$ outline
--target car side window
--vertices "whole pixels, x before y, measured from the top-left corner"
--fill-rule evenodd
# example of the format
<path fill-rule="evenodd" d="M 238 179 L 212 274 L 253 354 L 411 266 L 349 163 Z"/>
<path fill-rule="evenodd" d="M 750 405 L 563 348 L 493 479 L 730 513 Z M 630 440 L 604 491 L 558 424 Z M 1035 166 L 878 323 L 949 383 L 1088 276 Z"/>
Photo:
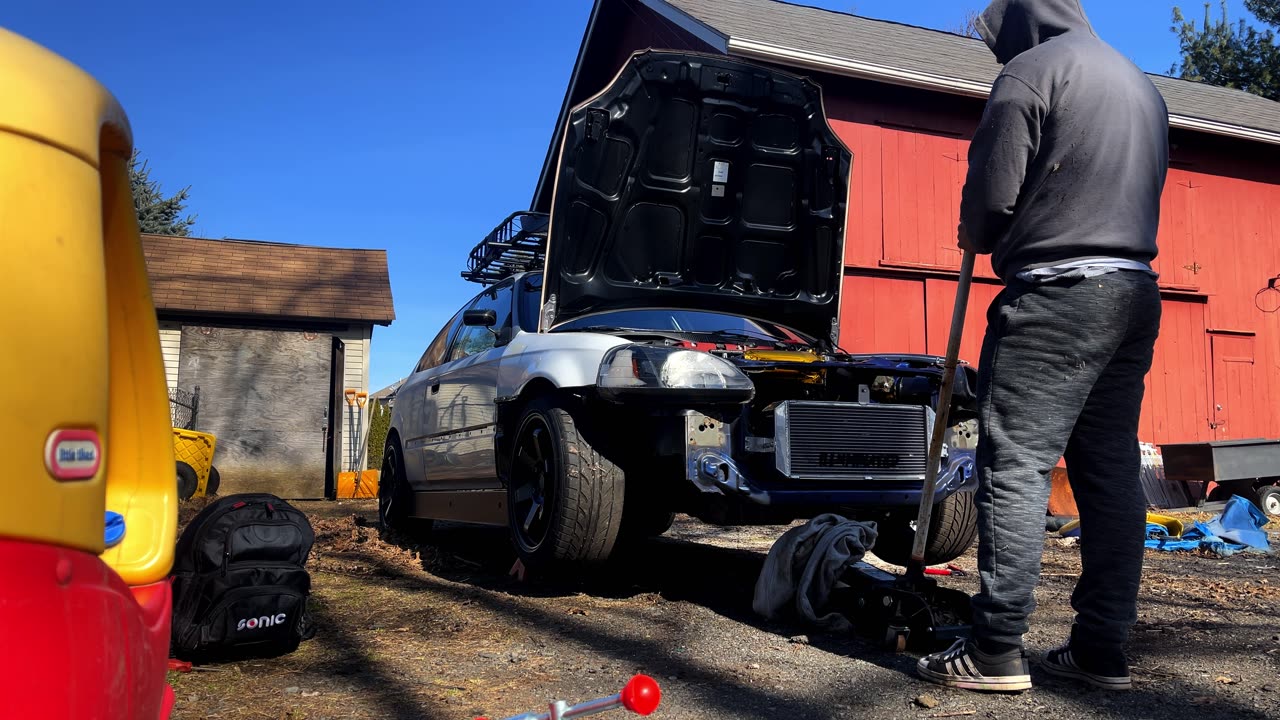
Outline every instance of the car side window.
<path fill-rule="evenodd" d="M 499 338 L 509 336 L 512 307 L 512 283 L 508 282 L 493 287 L 480 294 L 468 309 L 473 310 L 494 310 L 496 314 L 496 321 L 493 327 L 473 326 L 463 326 L 452 346 L 449 356 L 450 362 L 484 352 L 496 346 Z"/>
<path fill-rule="evenodd" d="M 542 276 L 532 275 L 526 277 L 521 283 L 518 295 L 519 301 L 519 323 L 522 330 L 529 333 L 536 333 L 538 329 L 542 291 Z"/>
<path fill-rule="evenodd" d="M 459 311 L 439 332 L 425 351 L 418 365 L 415 369 L 415 373 L 424 371 L 442 364 L 450 336 L 454 334 L 454 330 L 460 325 L 463 311 Z"/>

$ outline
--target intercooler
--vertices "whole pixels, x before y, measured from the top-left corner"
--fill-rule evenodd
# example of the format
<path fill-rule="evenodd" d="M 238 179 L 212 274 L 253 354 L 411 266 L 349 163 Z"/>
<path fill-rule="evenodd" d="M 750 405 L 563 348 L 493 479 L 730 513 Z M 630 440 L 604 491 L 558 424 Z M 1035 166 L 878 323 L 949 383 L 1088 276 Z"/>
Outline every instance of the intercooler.
<path fill-rule="evenodd" d="M 926 470 L 928 445 L 934 415 L 932 409 L 925 406 L 798 401 L 780 403 L 775 412 L 775 442 L 778 471 L 793 479 L 838 480 L 861 479 L 870 480 L 924 480 Z"/>

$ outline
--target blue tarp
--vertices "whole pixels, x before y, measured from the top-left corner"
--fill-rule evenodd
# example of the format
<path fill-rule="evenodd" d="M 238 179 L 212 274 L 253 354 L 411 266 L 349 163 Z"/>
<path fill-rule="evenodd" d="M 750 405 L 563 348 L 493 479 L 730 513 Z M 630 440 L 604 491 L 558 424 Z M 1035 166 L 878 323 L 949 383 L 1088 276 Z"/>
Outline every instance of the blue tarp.
<path fill-rule="evenodd" d="M 1166 527 L 1148 522 L 1146 547 L 1165 551 L 1190 551 L 1200 549 L 1211 551 L 1224 557 L 1243 551 L 1271 553 L 1267 532 L 1261 529 L 1269 522 L 1264 513 L 1245 498 L 1233 495 L 1220 515 L 1207 523 L 1197 522 L 1180 537 L 1169 537 Z"/>
<path fill-rule="evenodd" d="M 1256 506 L 1241 496 L 1233 496 L 1224 509 L 1221 515 L 1207 524 L 1209 531 L 1224 540 L 1265 551 L 1270 550 L 1267 532 L 1263 529 L 1269 522 L 1268 517 Z"/>

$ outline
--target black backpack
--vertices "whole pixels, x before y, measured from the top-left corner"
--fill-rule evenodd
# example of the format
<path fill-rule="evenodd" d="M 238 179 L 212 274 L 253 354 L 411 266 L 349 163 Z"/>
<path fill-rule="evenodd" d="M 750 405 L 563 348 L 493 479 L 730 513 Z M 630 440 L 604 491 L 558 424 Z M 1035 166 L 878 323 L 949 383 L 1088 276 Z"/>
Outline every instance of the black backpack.
<path fill-rule="evenodd" d="M 173 612 L 170 653 L 176 658 L 192 661 L 222 661 L 286 655 L 314 633 L 306 613 L 311 579 L 304 566 L 315 537 L 306 515 L 273 494 L 255 493 L 224 496 L 203 509 L 190 523 L 178 540 L 172 576 Z"/>

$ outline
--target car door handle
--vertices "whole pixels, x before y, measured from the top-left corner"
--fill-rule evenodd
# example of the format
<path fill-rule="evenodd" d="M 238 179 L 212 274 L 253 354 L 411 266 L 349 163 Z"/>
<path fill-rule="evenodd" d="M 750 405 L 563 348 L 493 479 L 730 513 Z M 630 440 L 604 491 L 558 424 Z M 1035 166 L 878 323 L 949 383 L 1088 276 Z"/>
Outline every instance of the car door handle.
<path fill-rule="evenodd" d="M 431 393 L 434 394 L 438 393 L 440 388 L 440 382 L 436 382 L 431 385 Z"/>

